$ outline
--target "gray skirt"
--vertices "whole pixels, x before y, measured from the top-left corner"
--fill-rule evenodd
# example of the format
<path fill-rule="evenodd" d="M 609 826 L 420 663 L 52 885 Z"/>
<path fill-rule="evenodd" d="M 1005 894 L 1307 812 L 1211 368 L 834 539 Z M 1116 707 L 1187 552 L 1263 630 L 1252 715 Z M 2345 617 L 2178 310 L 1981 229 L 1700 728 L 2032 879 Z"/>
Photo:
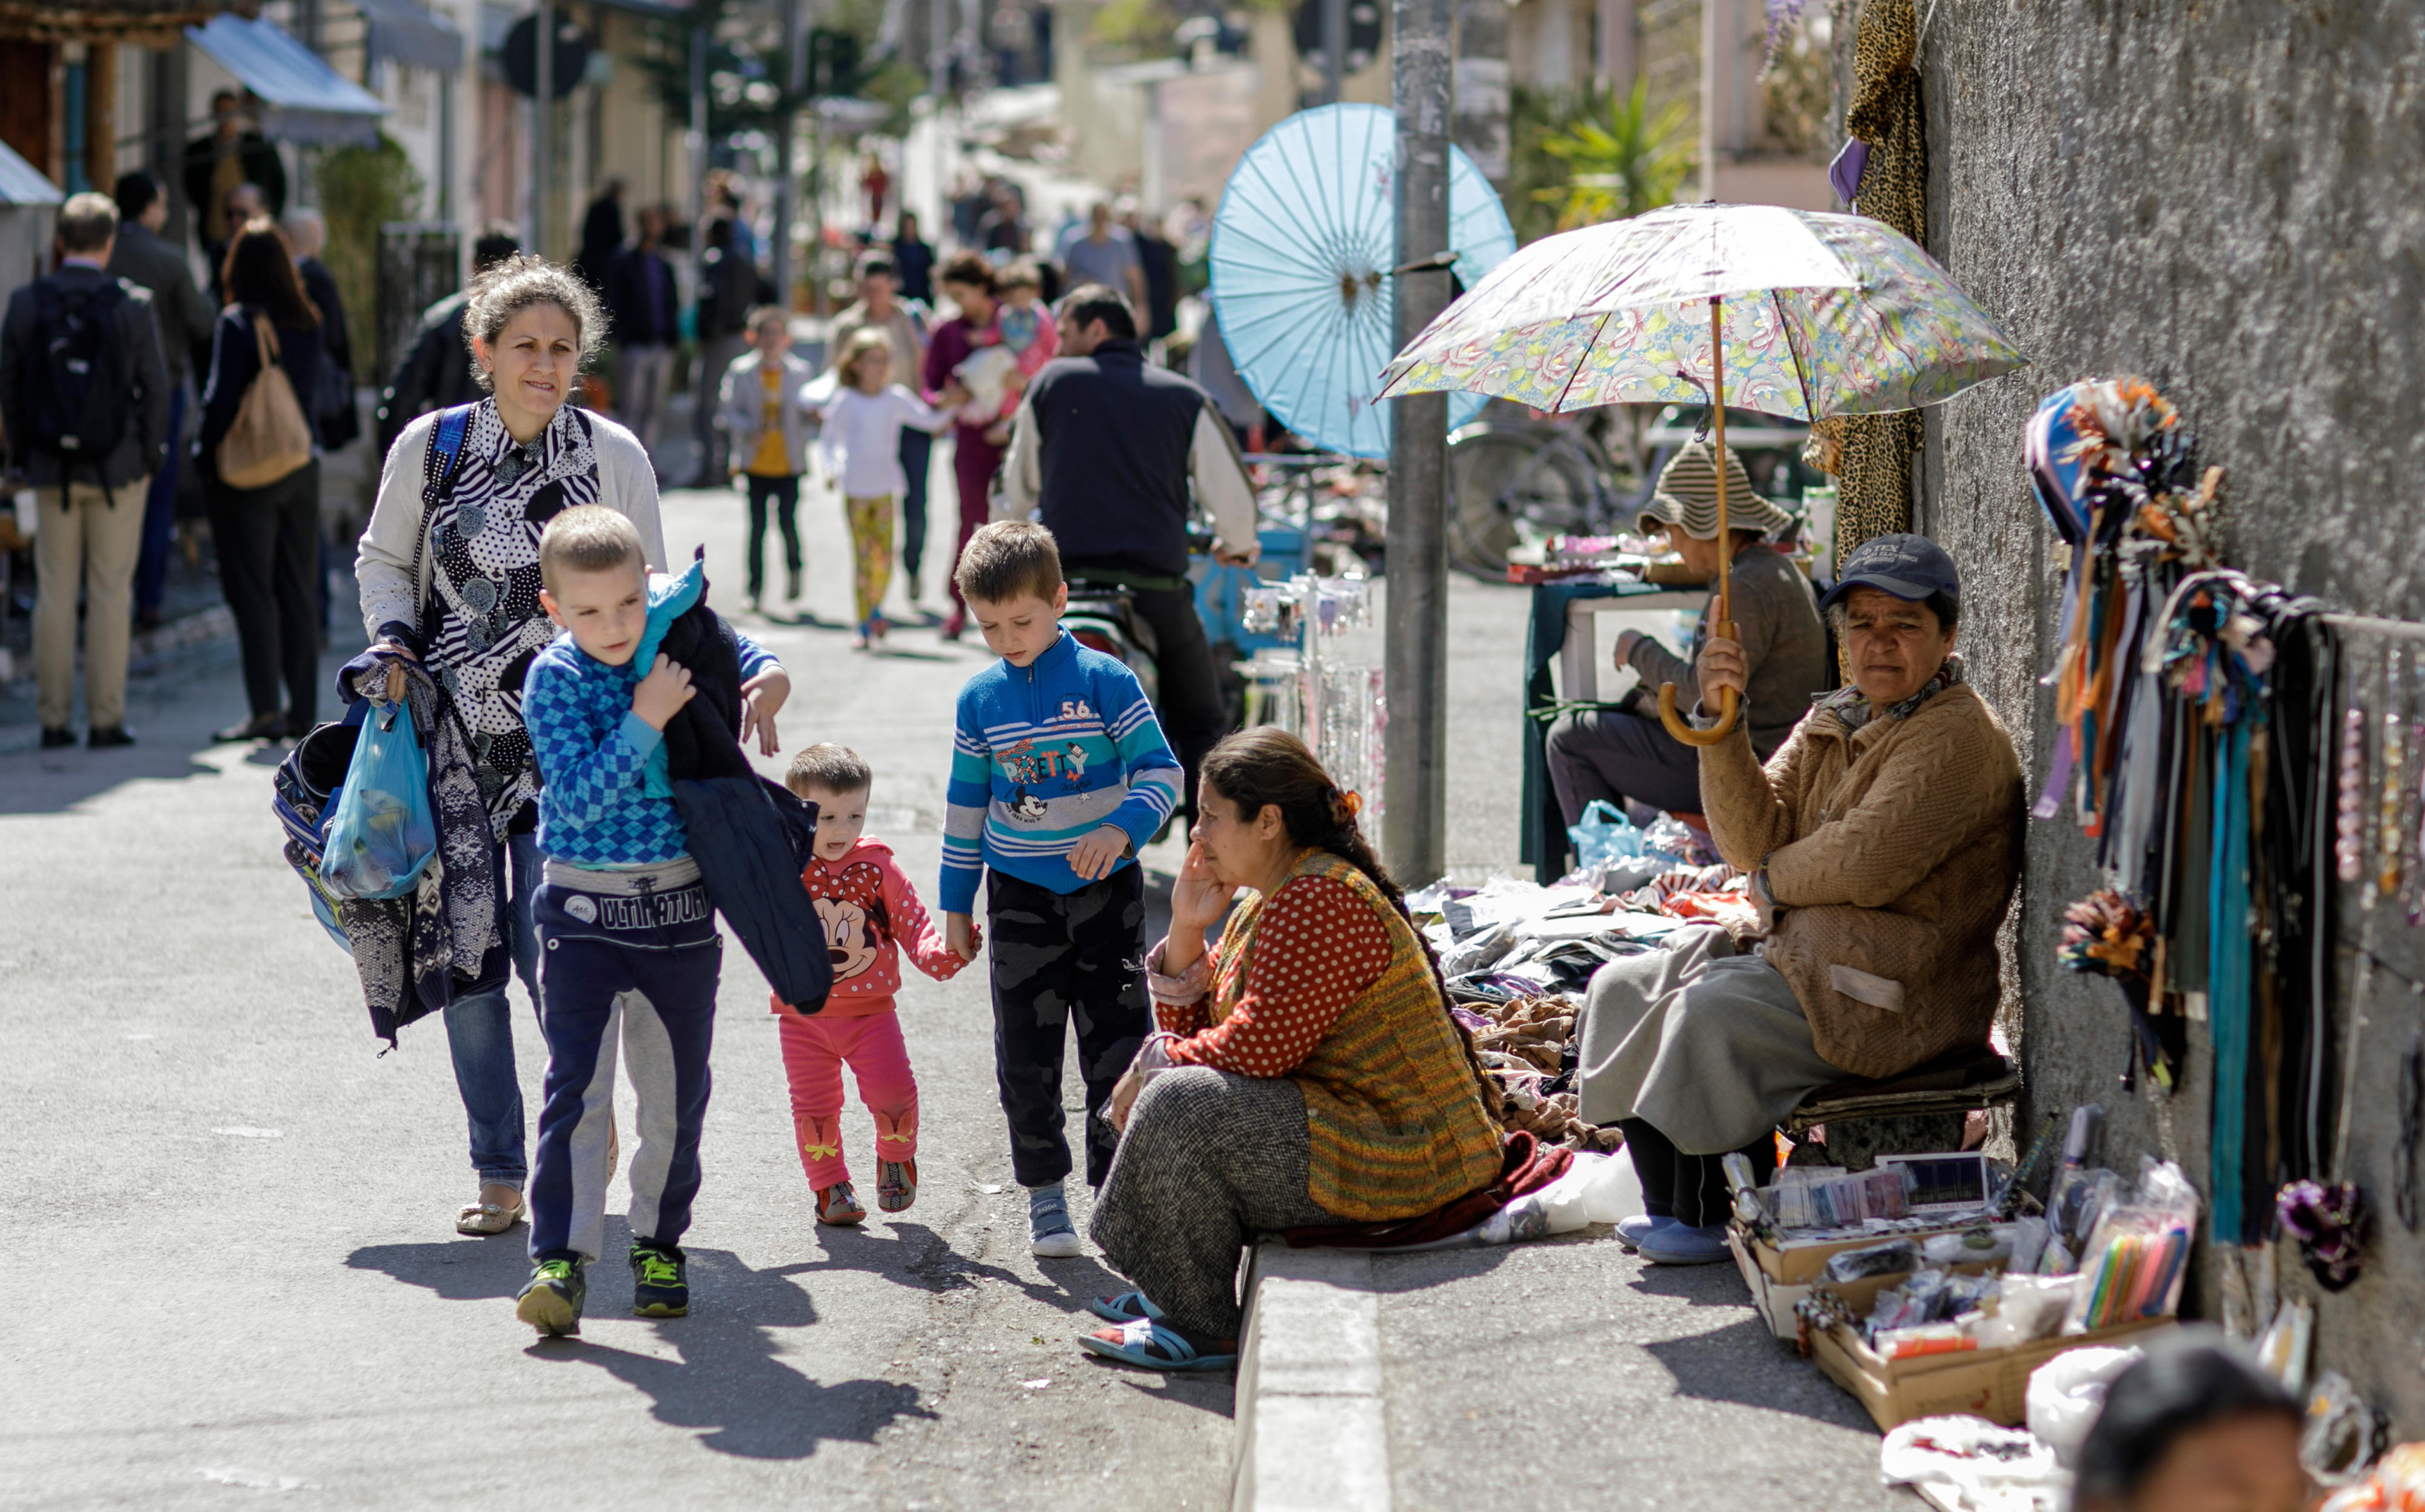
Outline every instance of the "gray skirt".
<path fill-rule="evenodd" d="M 1677 932 L 1665 946 L 1613 961 L 1593 975 L 1579 1040 L 1580 1116 L 1597 1126 L 1636 1117 L 1650 1123 L 1686 1154 L 1715 1154 L 1742 1148 L 1783 1120 L 1811 1090 L 1848 1075 L 1818 1055 L 1809 1023 L 1787 981 L 1759 955 L 1736 956 L 1725 929 L 1707 925 Z"/>

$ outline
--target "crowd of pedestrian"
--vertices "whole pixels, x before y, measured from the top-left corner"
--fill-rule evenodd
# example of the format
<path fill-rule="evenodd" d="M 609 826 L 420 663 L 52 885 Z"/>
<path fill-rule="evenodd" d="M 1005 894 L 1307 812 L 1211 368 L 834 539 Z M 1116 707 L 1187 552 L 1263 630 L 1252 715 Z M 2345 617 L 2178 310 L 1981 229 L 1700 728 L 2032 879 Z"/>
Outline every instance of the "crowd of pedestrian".
<path fill-rule="evenodd" d="M 328 225 L 315 209 L 286 206 L 283 172 L 234 92 L 223 90 L 214 102 L 214 129 L 188 149 L 184 171 L 210 292 L 198 285 L 185 252 L 165 235 L 170 208 L 167 185 L 140 170 L 121 176 L 111 194 L 72 195 L 56 218 L 56 269 L 12 292 L 0 345 L 0 411 L 10 472 L 36 494 L 34 654 L 42 748 L 71 746 L 80 623 L 87 744 L 99 748 L 132 744 L 124 689 L 133 632 L 160 626 L 178 532 L 206 519 L 222 592 L 238 632 L 250 710 L 225 738 L 299 735 L 313 723 L 315 667 L 329 619 L 319 458 L 361 435 L 347 314 L 334 276 L 321 259 Z"/>

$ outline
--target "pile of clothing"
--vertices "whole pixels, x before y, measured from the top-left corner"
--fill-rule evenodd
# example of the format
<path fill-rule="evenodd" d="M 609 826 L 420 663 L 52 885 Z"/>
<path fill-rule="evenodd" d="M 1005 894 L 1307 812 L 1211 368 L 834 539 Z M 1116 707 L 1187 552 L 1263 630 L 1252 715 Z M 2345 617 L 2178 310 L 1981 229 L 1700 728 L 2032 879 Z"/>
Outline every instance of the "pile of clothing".
<path fill-rule="evenodd" d="M 1615 1128 L 1599 1129 L 1580 1118 L 1576 1088 L 1576 1030 L 1581 1019 L 1580 1005 L 1564 995 L 1517 997 L 1502 1002 L 1478 1001 L 1453 1005 L 1452 1011 L 1469 1033 L 1486 1074 L 1502 1093 L 1498 1114 L 1505 1128 L 1528 1132 L 1543 1144 L 1579 1150 L 1612 1152 L 1622 1146 L 1622 1136 Z"/>

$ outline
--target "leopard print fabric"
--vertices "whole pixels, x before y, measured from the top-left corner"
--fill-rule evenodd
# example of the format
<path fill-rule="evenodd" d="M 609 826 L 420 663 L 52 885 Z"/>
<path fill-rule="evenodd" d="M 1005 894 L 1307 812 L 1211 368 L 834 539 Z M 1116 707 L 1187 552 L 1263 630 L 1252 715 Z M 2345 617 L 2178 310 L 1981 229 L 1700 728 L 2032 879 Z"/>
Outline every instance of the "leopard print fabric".
<path fill-rule="evenodd" d="M 1871 148 L 1856 204 L 1857 211 L 1924 245 L 1927 159 L 1919 77 L 1915 68 L 1918 28 L 1914 0 L 1867 0 L 1857 21 L 1854 97 L 1845 118 L 1845 131 Z M 1919 410 L 1881 415 L 1830 417 L 1816 425 L 1807 458 L 1839 477 L 1836 559 L 1842 562 L 1855 545 L 1875 536 L 1906 531 L 1911 524 L 1911 460 L 1920 448 L 1924 429 Z"/>

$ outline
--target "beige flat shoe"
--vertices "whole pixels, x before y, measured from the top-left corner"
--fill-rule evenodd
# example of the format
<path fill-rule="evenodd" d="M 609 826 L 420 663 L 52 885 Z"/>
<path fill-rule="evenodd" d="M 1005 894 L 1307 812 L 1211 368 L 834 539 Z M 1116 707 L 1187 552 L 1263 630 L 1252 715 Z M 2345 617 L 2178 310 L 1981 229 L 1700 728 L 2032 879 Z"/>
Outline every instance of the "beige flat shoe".
<path fill-rule="evenodd" d="M 505 1232 L 526 1214 L 526 1206 L 520 1192 L 516 1192 L 511 1205 L 481 1201 L 464 1205 L 458 1212 L 456 1223 L 457 1232 L 466 1235 L 482 1236 Z"/>

